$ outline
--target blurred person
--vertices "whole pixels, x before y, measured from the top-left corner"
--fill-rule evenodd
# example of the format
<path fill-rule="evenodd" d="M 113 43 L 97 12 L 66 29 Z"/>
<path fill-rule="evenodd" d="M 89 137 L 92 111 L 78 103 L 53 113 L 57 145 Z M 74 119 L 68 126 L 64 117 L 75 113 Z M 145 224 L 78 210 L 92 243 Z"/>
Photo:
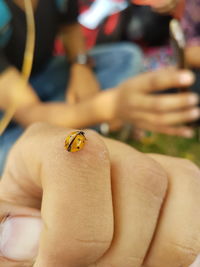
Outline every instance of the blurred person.
<path fill-rule="evenodd" d="M 123 267 L 175 267 L 179 266 L 188 267 L 195 259 L 200 252 L 200 237 L 199 233 L 200 223 L 199 203 L 200 199 L 200 171 L 194 164 L 187 160 L 152 154 L 146 155 L 120 142 L 101 137 L 93 131 L 85 130 L 87 141 L 83 149 L 76 153 L 70 153 L 64 150 L 64 141 L 66 137 L 72 130 L 68 128 L 57 127 L 39 123 L 32 126 L 27 130 L 14 146 L 9 156 L 0 185 L 0 216 L 1 220 L 0 243 L 0 267 L 41 267 L 88 266 L 106 267 L 110 266 Z"/>
<path fill-rule="evenodd" d="M 23 114 L 30 114 L 30 122 L 32 114 L 29 111 L 29 107 L 35 107 L 36 103 L 45 106 L 45 113 L 40 115 L 37 111 L 33 112 L 36 120 L 43 120 L 44 114 L 50 116 L 52 106 L 47 104 L 53 101 L 63 101 L 60 113 L 65 115 L 65 101 L 69 104 L 74 104 L 89 98 L 98 93 L 100 89 L 112 88 L 124 80 L 135 75 L 140 72 L 141 60 L 141 52 L 135 45 L 128 44 L 100 47 L 88 53 L 85 46 L 84 38 L 82 34 L 77 20 L 78 12 L 78 1 L 40 0 L 32 0 L 34 10 L 36 27 L 36 46 L 34 55 L 33 68 L 29 82 L 26 87 L 26 92 L 20 93 L 21 87 L 24 87 L 24 79 L 20 72 L 22 65 L 26 39 L 26 24 L 24 10 L 24 2 L 16 0 L 0 1 L 0 98 L 0 109 L 4 110 L 17 99 L 19 100 L 18 109 L 27 107 Z M 23 130 L 20 126 L 25 126 L 29 122 L 23 123 L 20 117 L 15 119 L 15 123 L 11 123 L 3 136 L 0 137 L 0 166 L 2 165 L 6 156 L 7 152 Z M 65 48 L 66 56 L 53 56 L 55 39 L 60 35 Z M 60 116 L 58 113 L 57 120 Z"/>
<path fill-rule="evenodd" d="M 130 18 L 135 16 L 139 17 L 143 14 L 139 11 L 147 10 L 143 18 L 139 18 L 140 24 L 145 20 L 146 28 L 148 28 L 148 23 L 153 24 L 151 23 L 152 17 L 152 13 L 156 18 L 156 16 L 165 21 L 165 16 L 159 16 L 161 12 L 165 15 L 171 15 L 176 17 L 180 17 L 183 12 L 185 0 L 117 0 L 80 0 L 80 12 L 79 21 L 83 28 L 84 33 L 86 37 L 87 46 L 90 48 L 97 44 L 104 42 L 104 43 L 121 41 L 124 36 L 124 32 L 127 32 L 127 27 L 130 22 Z M 137 17 L 133 23 L 134 31 L 137 31 L 138 23 Z M 163 23 L 159 21 L 156 22 L 156 28 L 160 28 Z M 157 35 L 163 35 L 162 29 Z M 140 33 L 136 32 L 141 36 L 143 32 Z M 152 35 L 156 34 L 152 31 Z"/>
<path fill-rule="evenodd" d="M 14 118 L 16 124 L 11 124 L 0 140 L 0 162 L 2 171 L 7 153 L 13 144 L 21 134 L 25 127 L 37 121 L 45 121 L 57 125 L 78 128 L 88 127 L 105 122 L 108 123 L 116 122 L 123 123 L 130 123 L 136 127 L 168 134 L 189 137 L 193 136 L 193 130 L 186 126 L 181 126 L 181 124 L 195 120 L 199 117 L 199 110 L 196 106 L 198 102 L 198 96 L 192 93 L 180 93 L 175 96 L 169 94 L 163 95 L 154 94 L 157 92 L 174 87 L 190 86 L 194 81 L 194 76 L 189 70 L 181 71 L 171 68 L 141 75 L 135 78 L 126 79 L 129 77 L 137 74 L 141 66 L 141 54 L 137 47 L 127 44 L 120 44 L 120 50 L 118 45 L 102 46 L 91 52 L 96 59 L 96 70 L 100 69 L 97 75 L 101 81 L 101 88 L 110 88 L 110 90 L 102 91 L 97 90 L 96 83 L 92 72 L 88 67 L 76 62 L 71 67 L 68 89 L 66 94 L 67 67 L 65 58 L 59 59 L 59 63 L 54 61 L 50 66 L 44 66 L 40 73 L 35 72 L 35 67 L 42 67 L 43 58 L 46 54 L 47 48 L 47 40 L 44 39 L 40 50 L 36 40 L 36 55 L 38 51 L 38 59 L 35 55 L 35 62 L 32 76 L 26 90 L 20 90 L 24 85 L 24 81 L 19 71 L 14 64 L 10 65 L 8 59 L 14 53 L 22 52 L 21 45 L 22 38 L 15 38 L 17 31 L 13 37 L 16 43 L 18 42 L 18 49 L 10 50 L 11 40 L 1 51 L 2 58 L 4 63 L 3 67 L 3 71 L 0 77 L 0 108 L 4 110 L 13 103 L 18 103 L 17 109 Z M 46 30 L 52 32 L 49 23 L 41 22 L 47 18 L 43 15 L 44 9 L 42 3 L 45 4 L 44 0 L 40 0 L 36 15 L 40 16 L 38 27 L 38 43 L 43 34 L 41 25 L 49 25 L 47 30 L 45 26 L 45 35 L 47 34 Z M 78 26 L 70 25 L 69 28 L 68 38 L 72 43 L 77 44 L 77 38 L 80 37 L 76 30 Z M 22 11 L 15 2 L 9 4 L 17 11 L 21 13 L 20 17 L 23 21 Z M 94 95 L 85 95 L 85 89 L 87 87 L 96 90 Z M 51 7 L 52 13 L 56 11 L 53 0 L 47 4 Z M 69 11 L 76 2 L 69 1 Z M 66 101 L 59 102 L 58 100 L 64 99 L 65 94 L 68 96 Z M 73 56 L 75 50 L 76 46 L 72 45 Z M 121 74 L 126 81 L 119 83 L 122 78 Z M 12 53 L 7 55 L 6 48 Z M 69 32 L 73 36 L 69 38 Z M 41 63 L 37 66 L 37 60 Z M 94 81 L 88 83 L 88 79 Z M 19 33 L 23 32 L 20 27 Z"/>

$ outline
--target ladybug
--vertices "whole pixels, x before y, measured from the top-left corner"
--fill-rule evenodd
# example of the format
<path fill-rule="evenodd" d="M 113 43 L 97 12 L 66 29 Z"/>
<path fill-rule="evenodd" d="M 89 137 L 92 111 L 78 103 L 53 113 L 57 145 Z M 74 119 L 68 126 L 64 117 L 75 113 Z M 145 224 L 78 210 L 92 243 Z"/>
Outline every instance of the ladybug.
<path fill-rule="evenodd" d="M 71 133 L 66 137 L 65 142 L 65 147 L 68 152 L 75 152 L 80 151 L 84 147 L 86 140 L 85 133 L 82 131 L 76 131 Z"/>

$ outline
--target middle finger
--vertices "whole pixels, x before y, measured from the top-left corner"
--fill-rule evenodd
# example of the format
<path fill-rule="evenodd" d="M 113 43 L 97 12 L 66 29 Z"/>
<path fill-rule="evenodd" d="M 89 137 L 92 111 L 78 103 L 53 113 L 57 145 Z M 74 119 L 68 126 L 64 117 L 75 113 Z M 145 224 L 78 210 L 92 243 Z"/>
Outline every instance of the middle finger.
<path fill-rule="evenodd" d="M 167 186 L 167 179 L 165 174 L 156 162 L 126 145 L 110 140 L 105 139 L 105 142 L 109 150 L 111 159 L 112 185 L 115 227 L 114 232 L 114 237 L 110 248 L 104 256 L 95 266 L 102 267 L 112 266 L 119 267 L 140 267 L 142 264 L 150 244 L 157 222 L 160 210 L 165 194 Z"/>

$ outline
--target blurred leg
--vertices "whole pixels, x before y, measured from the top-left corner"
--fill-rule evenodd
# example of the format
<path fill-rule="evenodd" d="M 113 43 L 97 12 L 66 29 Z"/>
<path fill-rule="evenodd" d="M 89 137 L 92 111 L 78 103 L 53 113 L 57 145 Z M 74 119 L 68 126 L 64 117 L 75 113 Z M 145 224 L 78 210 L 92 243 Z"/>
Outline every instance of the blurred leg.
<path fill-rule="evenodd" d="M 31 78 L 30 82 L 42 101 L 59 101 L 64 100 L 64 98 L 65 92 L 69 77 L 69 64 L 67 61 L 65 56 L 54 56 L 44 70 L 39 73 Z"/>

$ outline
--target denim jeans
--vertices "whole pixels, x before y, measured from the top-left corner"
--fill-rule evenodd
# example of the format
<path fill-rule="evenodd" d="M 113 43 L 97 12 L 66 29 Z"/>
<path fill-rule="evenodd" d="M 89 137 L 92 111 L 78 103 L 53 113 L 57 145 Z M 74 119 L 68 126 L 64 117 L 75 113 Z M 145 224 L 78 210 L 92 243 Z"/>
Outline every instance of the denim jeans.
<path fill-rule="evenodd" d="M 101 45 L 90 51 L 90 55 L 95 59 L 95 71 L 97 79 L 98 79 L 102 89 L 112 88 L 114 87 L 124 80 L 138 74 L 142 68 L 142 56 L 139 48 L 135 45 L 127 43 L 118 43 L 114 44 Z M 44 70 L 35 76 L 31 77 L 30 82 L 33 87 L 42 101 L 59 101 L 64 100 L 65 92 L 69 77 L 69 70 L 70 66 L 64 56 L 55 56 L 49 63 Z M 8 153 L 11 147 L 20 136 L 24 130 L 21 126 L 13 122 L 12 122 L 0 138 L 0 175 L 2 172 L 3 168 Z"/>

